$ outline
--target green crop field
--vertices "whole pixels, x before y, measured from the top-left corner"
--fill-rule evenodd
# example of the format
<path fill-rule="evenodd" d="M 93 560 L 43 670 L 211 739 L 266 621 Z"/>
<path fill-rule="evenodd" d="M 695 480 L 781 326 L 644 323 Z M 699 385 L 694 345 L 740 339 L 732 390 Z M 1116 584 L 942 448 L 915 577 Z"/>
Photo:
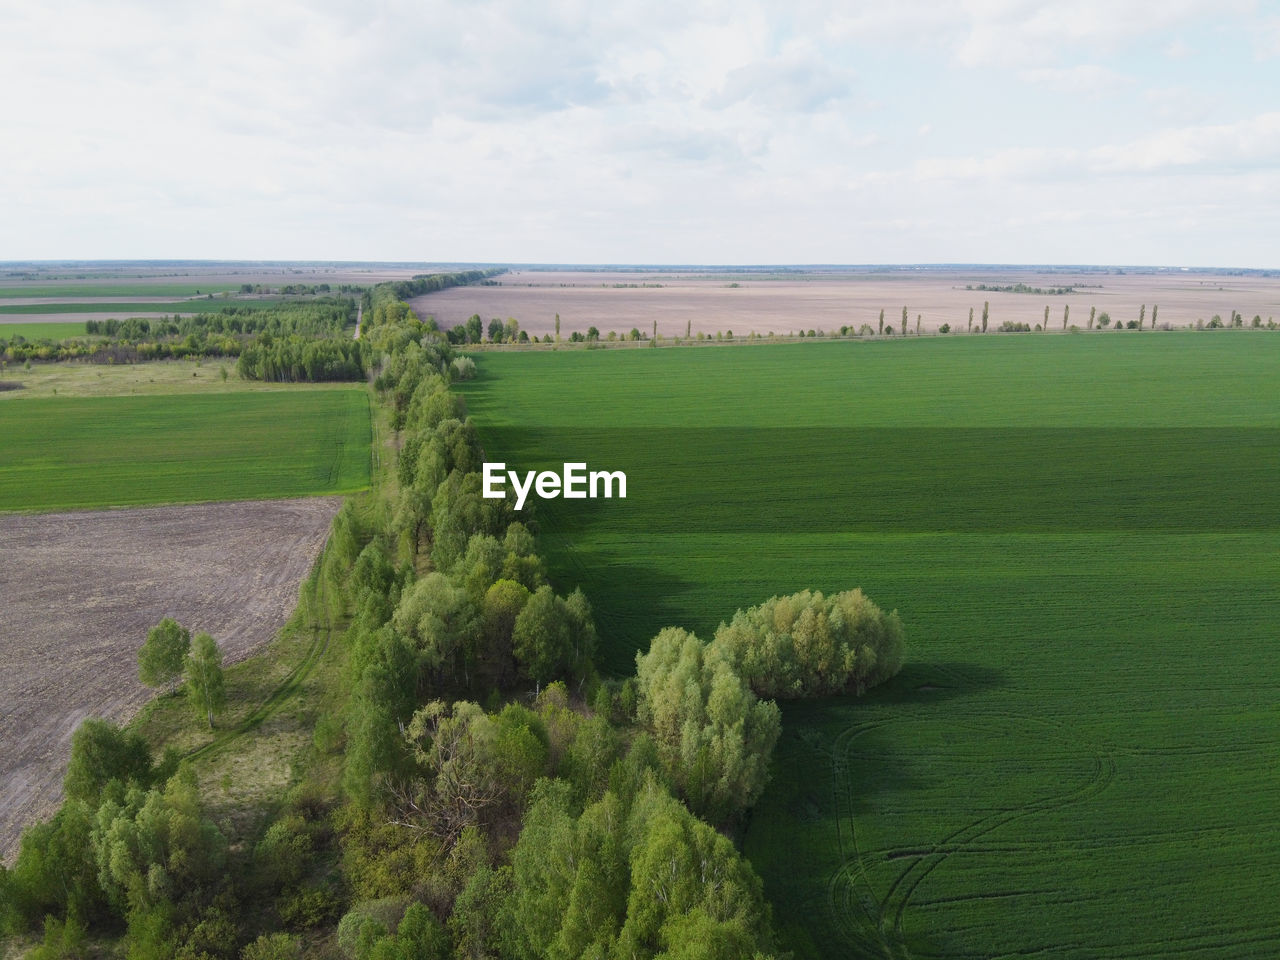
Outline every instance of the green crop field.
<path fill-rule="evenodd" d="M 76 398 L 16 398 L 0 405 L 0 510 L 60 510 L 88 507 L 267 498 L 344 493 L 364 488 L 369 483 L 371 430 L 367 394 L 361 389 Z"/>
<path fill-rule="evenodd" d="M 238 291 L 239 285 L 221 284 L 205 285 L 197 283 L 120 283 L 94 282 L 84 283 L 68 282 L 54 284 L 0 285 L 0 298 L 125 297 L 141 296 L 152 297 L 187 297 Z"/>
<path fill-rule="evenodd" d="M 627 500 L 541 501 L 535 513 L 558 585 L 582 584 L 596 607 L 607 666 L 620 673 L 661 625 L 684 624 L 706 636 L 737 607 L 808 586 L 832 591 L 860 585 L 881 604 L 899 609 L 908 632 L 908 664 L 895 680 L 863 697 L 786 705 L 772 782 L 745 831 L 744 848 L 764 878 L 786 946 L 802 956 L 1252 957 L 1280 952 L 1280 708 L 1275 695 L 1280 615 L 1280 336 L 1229 333 L 930 338 L 918 341 L 481 355 L 465 394 L 488 456 L 520 471 L 575 460 L 628 473 Z"/>
<path fill-rule="evenodd" d="M 20 336 L 29 341 L 45 339 L 59 340 L 87 337 L 84 322 L 12 323 L 0 323 L 0 340 L 5 340 Z"/>
<path fill-rule="evenodd" d="M 123 318 L 146 314 L 187 314 L 216 312 L 228 306 L 251 309 L 261 309 L 287 302 L 282 298 L 217 298 L 211 299 L 204 298 L 167 302 L 109 302 L 91 301 L 69 302 L 43 302 L 35 304 L 0 304 L 0 315 L 13 315 L 99 313 L 112 317 Z"/>

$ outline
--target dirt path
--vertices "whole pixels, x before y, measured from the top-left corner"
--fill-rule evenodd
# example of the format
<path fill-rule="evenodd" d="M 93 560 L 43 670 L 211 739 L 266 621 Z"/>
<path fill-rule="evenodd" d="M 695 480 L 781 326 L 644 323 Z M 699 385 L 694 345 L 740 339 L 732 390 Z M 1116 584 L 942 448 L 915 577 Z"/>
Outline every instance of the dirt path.
<path fill-rule="evenodd" d="M 207 630 L 219 641 L 228 662 L 243 659 L 276 633 L 296 603 L 298 587 L 322 547 L 341 497 L 301 499 L 0 517 L 0 593 L 5 605 L 0 623 L 0 857 L 11 858 L 22 826 L 49 812 L 58 801 L 71 733 L 82 718 L 93 715 L 122 719 L 132 714 L 151 694 L 136 679 L 136 652 L 149 627 L 168 614 L 194 630 Z"/>
<path fill-rule="evenodd" d="M 358 310 L 356 326 L 354 334 L 354 339 L 358 341 L 361 335 L 362 313 L 362 304 L 358 306 Z"/>

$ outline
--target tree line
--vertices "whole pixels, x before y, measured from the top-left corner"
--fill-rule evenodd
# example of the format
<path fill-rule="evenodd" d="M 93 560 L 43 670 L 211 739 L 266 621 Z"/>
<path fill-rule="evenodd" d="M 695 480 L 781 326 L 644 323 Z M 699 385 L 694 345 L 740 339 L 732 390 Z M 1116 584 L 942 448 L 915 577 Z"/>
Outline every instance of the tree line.
<path fill-rule="evenodd" d="M 856 590 L 830 595 L 808 591 L 735 613 L 707 642 L 675 626 L 659 631 L 628 679 L 600 676 L 592 659 L 599 640 L 590 602 L 579 589 L 564 593 L 550 583 L 531 528 L 517 518 L 510 502 L 480 497 L 480 443 L 452 382 L 476 365 L 460 363 L 445 335 L 414 318 L 406 307 L 387 310 L 362 344 L 376 373 L 371 386 L 396 432 L 398 455 L 381 493 L 345 503 L 303 597 L 344 627 L 335 643 L 345 673 L 315 727 L 316 770 L 272 809 L 256 839 L 239 849 L 215 826 L 191 765 L 171 753 L 156 758 L 141 736 L 89 720 L 75 736 L 64 804 L 52 820 L 25 831 L 13 870 L 0 870 L 0 923 L 9 932 L 44 929 L 43 957 L 77 949 L 87 935 L 119 938 L 125 956 L 264 960 L 299 956 L 326 941 L 335 955 L 356 960 L 401 958 L 766 957 L 778 949 L 760 878 L 728 837 L 766 786 L 781 719 L 776 699 L 860 692 L 896 673 L 903 656 L 902 624 Z M 194 689 L 206 675 L 194 662 L 212 656 L 205 641 L 168 621 L 153 629 L 139 655 L 140 676 L 163 687 L 182 680 L 206 724 L 218 711 Z"/>
<path fill-rule="evenodd" d="M 86 339 L 27 341 L 19 337 L 4 340 L 0 325 L 0 359 L 15 362 L 85 360 L 90 362 L 133 363 L 167 359 L 237 357 L 251 344 L 271 343 L 292 338 L 295 342 L 349 339 L 342 332 L 355 318 L 355 303 L 350 297 L 257 308 L 230 305 L 217 312 L 155 319 L 143 318 L 92 320 L 85 321 Z"/>

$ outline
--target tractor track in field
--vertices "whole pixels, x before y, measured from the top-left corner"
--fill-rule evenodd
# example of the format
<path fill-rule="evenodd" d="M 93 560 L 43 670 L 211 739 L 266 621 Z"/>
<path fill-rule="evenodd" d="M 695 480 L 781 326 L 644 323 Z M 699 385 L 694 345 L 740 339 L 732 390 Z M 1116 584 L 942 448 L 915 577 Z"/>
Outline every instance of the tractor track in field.
<path fill-rule="evenodd" d="M 864 853 L 859 849 L 848 768 L 851 746 L 860 736 L 893 722 L 887 719 L 869 721 L 846 728 L 837 736 L 830 749 L 833 794 L 836 808 L 837 846 L 842 863 L 832 874 L 827 886 L 828 909 L 833 923 L 848 942 L 869 954 L 907 960 L 913 956 L 905 941 L 904 917 L 918 887 L 954 853 L 972 851 L 976 841 L 1017 820 L 1091 800 L 1107 789 L 1116 775 L 1116 761 L 1109 752 L 1093 748 L 1091 768 L 1085 781 L 1064 791 L 1015 807 L 989 812 L 957 828 L 930 845 L 876 853 L 876 858 L 886 861 L 909 858 L 911 862 L 896 876 L 883 896 L 877 895 L 869 876 Z M 977 717 L 978 723 L 963 723 L 965 727 L 989 729 L 989 723 L 1008 723 L 1024 729 L 1039 718 L 1000 712 Z M 1040 737 L 1076 748 L 1082 745 L 1066 734 L 1062 723 L 1044 722 Z M 941 669 L 963 683 L 968 681 L 954 670 Z M 859 912 L 865 919 L 865 924 L 853 920 Z"/>
<path fill-rule="evenodd" d="M 312 640 L 302 658 L 277 686 L 235 727 L 219 734 L 214 740 L 190 751 L 186 754 L 187 759 L 207 758 L 216 754 L 258 728 L 281 708 L 300 688 L 326 653 L 332 637 L 332 625 L 326 616 L 321 625 L 311 624 Z M 325 594 L 322 581 L 316 601 L 323 609 Z"/>
<path fill-rule="evenodd" d="M 1114 759 L 1103 754 L 1095 754 L 1093 768 L 1087 781 L 1073 789 L 1009 810 L 985 815 L 954 831 L 934 846 L 930 854 L 914 861 L 894 881 L 881 904 L 881 915 L 891 911 L 893 916 L 892 929 L 903 958 L 909 958 L 911 954 L 905 943 L 903 924 L 904 915 L 915 891 L 928 875 L 953 854 L 962 851 L 975 840 L 1024 817 L 1091 800 L 1105 791 L 1115 777 L 1116 767 Z M 899 887 L 903 891 L 891 904 Z"/>

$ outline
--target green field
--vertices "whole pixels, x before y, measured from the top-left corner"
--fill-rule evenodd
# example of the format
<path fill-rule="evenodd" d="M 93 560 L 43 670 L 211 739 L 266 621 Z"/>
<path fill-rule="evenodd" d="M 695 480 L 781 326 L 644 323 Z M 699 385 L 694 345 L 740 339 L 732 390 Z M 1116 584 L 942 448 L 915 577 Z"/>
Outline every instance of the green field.
<path fill-rule="evenodd" d="M 737 607 L 809 586 L 831 591 L 860 585 L 882 605 L 899 608 L 908 631 L 908 665 L 896 680 L 861 699 L 787 705 L 772 783 L 746 830 L 744 848 L 764 877 L 786 945 L 802 956 L 1249 957 L 1280 951 L 1280 764 L 1280 716 L 1273 685 L 1280 666 L 1280 491 L 1280 337 L 1234 332 L 1088 337 L 995 337 L 663 350 L 485 354 L 466 394 L 488 456 L 523 470 L 574 459 L 629 473 L 627 501 L 546 501 L 536 514 L 559 585 L 583 584 L 596 607 L 609 668 L 626 670 L 634 649 L 665 624 L 686 624 L 706 636 Z"/>
<path fill-rule="evenodd" d="M 0 315 L 101 313 L 107 316 L 122 318 L 147 314 L 188 314 L 216 312 L 228 306 L 252 309 L 260 309 L 286 302 L 283 298 L 258 297 L 246 299 L 217 297 L 213 299 L 204 298 L 167 302 L 44 302 L 36 304 L 0 304 Z"/>
<path fill-rule="evenodd" d="M 31 341 L 46 339 L 58 341 L 71 338 L 87 338 L 85 323 L 72 321 L 71 322 L 27 323 L 0 323 L 0 340 L 7 340 L 19 336 Z"/>
<path fill-rule="evenodd" d="M 239 284 L 159 283 L 112 283 L 100 282 L 79 283 L 70 282 L 56 284 L 0 285 L 0 299 L 13 298 L 107 297 L 130 297 L 135 296 L 158 297 L 187 297 L 238 291 Z"/>
<path fill-rule="evenodd" d="M 89 507 L 270 498 L 345 493 L 366 487 L 370 476 L 370 421 L 367 393 L 355 388 L 340 390 L 69 398 L 17 398 L 0 405 L 0 510 L 60 510 Z"/>

